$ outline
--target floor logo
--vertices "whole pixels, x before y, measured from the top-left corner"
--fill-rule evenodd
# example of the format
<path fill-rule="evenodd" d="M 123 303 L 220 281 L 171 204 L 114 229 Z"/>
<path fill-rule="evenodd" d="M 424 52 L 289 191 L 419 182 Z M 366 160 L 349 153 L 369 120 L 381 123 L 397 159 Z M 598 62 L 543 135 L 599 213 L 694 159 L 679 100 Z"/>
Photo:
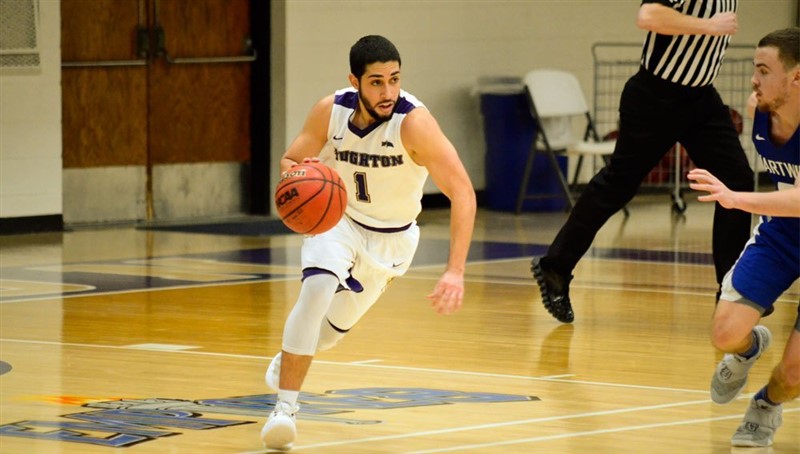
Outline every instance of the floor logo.
<path fill-rule="evenodd" d="M 228 398 L 196 400 L 158 399 L 126 399 L 87 403 L 81 406 L 90 411 L 63 415 L 67 421 L 23 421 L 0 425 L 0 436 L 6 436 L 79 443 L 120 448 L 178 435 L 187 430 L 208 430 L 253 423 L 265 419 L 275 402 L 275 393 Z M 297 418 L 348 424 L 379 424 L 381 420 L 361 420 L 342 416 L 363 409 L 386 410 L 437 405 L 539 401 L 538 397 L 528 396 L 415 388 L 364 388 L 329 391 L 323 394 L 301 393 L 299 400 L 302 408 Z M 226 417 L 207 417 L 207 413 Z M 98 437 L 98 433 L 109 435 Z"/>

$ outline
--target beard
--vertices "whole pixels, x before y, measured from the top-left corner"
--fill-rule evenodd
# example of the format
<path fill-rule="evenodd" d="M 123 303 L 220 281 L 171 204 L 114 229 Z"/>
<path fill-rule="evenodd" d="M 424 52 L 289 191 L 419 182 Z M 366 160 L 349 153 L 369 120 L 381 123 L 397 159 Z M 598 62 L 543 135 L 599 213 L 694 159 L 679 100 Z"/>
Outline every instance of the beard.
<path fill-rule="evenodd" d="M 760 112 L 764 113 L 773 112 L 783 106 L 788 102 L 789 98 L 789 94 L 787 90 L 783 90 L 783 91 L 775 96 L 772 100 L 768 100 L 762 99 L 757 101 L 756 107 Z"/>
<path fill-rule="evenodd" d="M 368 104 L 361 92 L 361 89 L 359 88 L 358 93 L 363 105 L 364 105 L 366 111 L 374 120 L 379 121 L 387 121 L 392 117 L 393 113 L 393 109 L 389 114 L 385 115 L 379 115 L 375 108 L 375 104 Z M 395 106 L 397 105 L 397 99 L 392 100 Z M 381 100 L 378 104 L 388 100 Z"/>

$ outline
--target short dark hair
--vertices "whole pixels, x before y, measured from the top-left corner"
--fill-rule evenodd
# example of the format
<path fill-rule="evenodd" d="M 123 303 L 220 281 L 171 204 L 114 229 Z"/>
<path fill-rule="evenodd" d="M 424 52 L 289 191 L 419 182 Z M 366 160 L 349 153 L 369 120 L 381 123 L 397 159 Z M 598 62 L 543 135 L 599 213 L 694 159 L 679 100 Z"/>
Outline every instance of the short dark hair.
<path fill-rule="evenodd" d="M 758 47 L 775 47 L 778 51 L 778 58 L 784 64 L 785 69 L 790 70 L 800 63 L 800 27 L 791 27 L 771 32 L 764 37 L 758 42 Z"/>
<path fill-rule="evenodd" d="M 351 47 L 349 56 L 351 73 L 360 80 L 366 69 L 367 65 L 377 62 L 382 62 L 397 61 L 399 65 L 401 62 L 400 54 L 396 48 L 389 40 L 382 36 L 376 35 L 369 35 L 361 38 Z"/>

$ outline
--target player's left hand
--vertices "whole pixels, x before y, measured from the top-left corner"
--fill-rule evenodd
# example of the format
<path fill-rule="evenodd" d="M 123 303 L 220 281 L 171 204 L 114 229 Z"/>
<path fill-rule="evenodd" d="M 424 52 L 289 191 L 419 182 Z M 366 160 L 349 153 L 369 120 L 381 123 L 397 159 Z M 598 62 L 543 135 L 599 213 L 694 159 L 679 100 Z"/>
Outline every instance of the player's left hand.
<path fill-rule="evenodd" d="M 464 286 L 463 274 L 450 271 L 446 271 L 438 281 L 432 293 L 428 295 L 428 299 L 430 299 L 432 308 L 439 314 L 447 315 L 455 312 L 461 308 L 463 302 Z"/>
<path fill-rule="evenodd" d="M 281 172 L 281 176 L 280 174 L 281 179 L 282 179 L 286 178 L 289 174 L 292 168 L 301 164 L 316 163 L 320 162 L 320 159 L 317 157 L 307 157 L 303 159 L 302 163 L 295 162 L 291 164 L 290 168 L 288 170 Z"/>

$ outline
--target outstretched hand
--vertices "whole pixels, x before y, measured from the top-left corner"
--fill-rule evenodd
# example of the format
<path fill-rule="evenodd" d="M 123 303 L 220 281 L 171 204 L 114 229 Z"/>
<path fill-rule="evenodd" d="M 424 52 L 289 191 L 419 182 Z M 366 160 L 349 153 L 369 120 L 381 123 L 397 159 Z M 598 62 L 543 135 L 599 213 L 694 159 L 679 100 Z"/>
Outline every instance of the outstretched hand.
<path fill-rule="evenodd" d="M 726 187 L 722 182 L 709 172 L 703 169 L 693 169 L 687 174 L 687 178 L 692 181 L 688 186 L 693 190 L 709 192 L 708 194 L 699 196 L 698 200 L 702 202 L 717 202 L 725 208 L 735 208 L 735 193 Z"/>
<path fill-rule="evenodd" d="M 463 275 L 454 272 L 446 271 L 438 281 L 433 291 L 428 297 L 431 301 L 432 308 L 439 314 L 447 315 L 455 312 L 461 308 L 463 300 L 464 286 Z"/>

